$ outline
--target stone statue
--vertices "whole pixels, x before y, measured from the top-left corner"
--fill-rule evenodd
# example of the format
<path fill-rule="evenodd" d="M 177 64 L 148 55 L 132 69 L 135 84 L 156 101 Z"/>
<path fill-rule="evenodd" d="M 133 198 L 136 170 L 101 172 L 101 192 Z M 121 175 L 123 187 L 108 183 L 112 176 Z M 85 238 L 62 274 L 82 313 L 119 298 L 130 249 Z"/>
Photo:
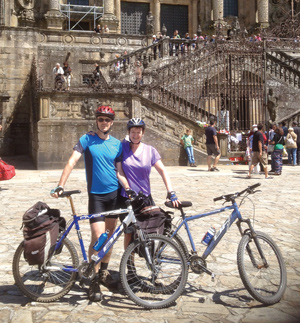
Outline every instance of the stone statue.
<path fill-rule="evenodd" d="M 84 103 L 83 101 L 81 108 L 81 113 L 84 119 L 94 119 L 95 117 L 93 104 L 88 102 L 88 99 L 84 99 Z"/>
<path fill-rule="evenodd" d="M 151 37 L 154 33 L 154 16 L 153 16 L 151 11 L 150 11 L 146 18 L 146 31 L 147 35 L 151 35 Z"/>
<path fill-rule="evenodd" d="M 238 35 L 239 34 L 241 29 L 240 26 L 237 16 L 236 18 L 235 16 L 232 22 L 232 29 L 235 35 Z"/>
<path fill-rule="evenodd" d="M 278 98 L 273 94 L 273 90 L 271 87 L 269 90 L 267 105 L 267 108 L 269 113 L 270 119 L 273 122 L 275 122 L 277 117 L 278 111 Z"/>

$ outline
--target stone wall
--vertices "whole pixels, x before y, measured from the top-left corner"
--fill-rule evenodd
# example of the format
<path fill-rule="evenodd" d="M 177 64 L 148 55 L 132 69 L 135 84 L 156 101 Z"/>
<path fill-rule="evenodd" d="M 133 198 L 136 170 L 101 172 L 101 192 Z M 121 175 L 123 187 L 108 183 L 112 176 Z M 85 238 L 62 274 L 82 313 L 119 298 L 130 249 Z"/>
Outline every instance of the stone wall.
<path fill-rule="evenodd" d="M 93 71 L 95 61 L 101 65 L 115 57 L 116 53 L 121 54 L 125 49 L 129 52 L 134 51 L 144 46 L 145 42 L 143 36 L 129 36 L 125 38 L 120 35 L 111 35 L 95 36 L 95 32 L 75 32 L 40 30 L 33 28 L 16 28 L 2 27 L 0 35 L 0 96 L 7 94 L 9 102 L 0 102 L 0 121 L 4 129 L 0 135 L 0 156 L 23 154 L 27 154 L 36 159 L 36 124 L 39 119 L 39 102 L 36 102 L 36 93 L 37 87 L 42 85 L 52 90 L 54 85 L 53 68 L 57 62 L 62 64 L 67 58 L 73 70 L 72 86 L 82 87 L 82 79 L 84 74 Z"/>
<path fill-rule="evenodd" d="M 95 94 L 91 93 L 83 95 L 79 93 L 72 93 L 72 98 L 67 99 L 68 94 L 63 93 L 54 95 L 52 92 L 41 92 L 39 97 L 40 103 L 40 119 L 38 122 L 36 138 L 33 149 L 34 161 L 38 169 L 50 169 L 63 168 L 72 152 L 72 148 L 81 136 L 90 131 L 96 131 L 95 117 L 93 113 L 98 105 L 109 105 L 115 110 L 116 116 L 111 132 L 114 137 L 123 140 L 127 133 L 126 125 L 129 119 L 133 117 L 142 117 L 147 125 L 146 132 L 143 141 L 154 146 L 158 150 L 161 155 L 165 165 L 187 165 L 187 160 L 186 155 L 180 144 L 180 139 L 187 127 L 191 128 L 196 141 L 195 148 L 195 155 L 198 163 L 204 163 L 206 158 L 203 152 L 204 138 L 204 131 L 188 120 L 182 117 L 173 114 L 167 110 L 161 111 L 158 106 L 154 105 L 149 106 L 148 101 L 138 96 L 121 94 L 115 95 Z M 83 167 L 83 158 L 76 166 Z"/>

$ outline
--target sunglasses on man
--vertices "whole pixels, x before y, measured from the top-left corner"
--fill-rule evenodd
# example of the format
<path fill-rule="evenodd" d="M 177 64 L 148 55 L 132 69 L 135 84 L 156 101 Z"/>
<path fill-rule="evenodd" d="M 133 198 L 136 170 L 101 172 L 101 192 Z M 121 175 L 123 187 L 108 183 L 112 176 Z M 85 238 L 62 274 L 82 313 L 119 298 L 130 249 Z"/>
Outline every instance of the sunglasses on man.
<path fill-rule="evenodd" d="M 97 118 L 97 121 L 101 123 L 104 122 L 108 123 L 112 121 L 112 119 L 108 118 Z"/>

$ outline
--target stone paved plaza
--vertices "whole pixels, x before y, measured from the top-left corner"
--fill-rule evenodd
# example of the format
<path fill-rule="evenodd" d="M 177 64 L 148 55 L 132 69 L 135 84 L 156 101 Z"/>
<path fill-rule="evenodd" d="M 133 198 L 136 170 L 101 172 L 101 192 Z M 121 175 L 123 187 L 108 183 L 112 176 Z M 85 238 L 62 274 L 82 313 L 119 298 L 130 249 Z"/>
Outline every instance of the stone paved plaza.
<path fill-rule="evenodd" d="M 167 167 L 173 186 L 181 200 L 189 200 L 193 202 L 193 206 L 187 210 L 187 214 L 201 213 L 221 206 L 221 202 L 213 203 L 212 199 L 220 195 L 231 193 L 244 189 L 248 185 L 260 182 L 262 192 L 254 195 L 255 209 L 255 228 L 267 233 L 275 240 L 282 252 L 286 263 L 288 282 L 285 294 L 280 303 L 267 307 L 253 300 L 245 289 L 239 276 L 236 262 L 238 245 L 240 237 L 235 224 L 207 260 L 208 266 L 216 275 L 214 283 L 207 274 L 198 275 L 190 273 L 184 294 L 179 298 L 174 306 L 160 310 L 144 310 L 130 301 L 123 292 L 113 293 L 102 287 L 104 299 L 101 303 L 92 303 L 87 299 L 86 292 L 76 284 L 71 292 L 60 300 L 49 304 L 32 302 L 22 294 L 14 284 L 12 273 L 12 261 L 15 250 L 22 239 L 21 221 L 23 213 L 37 201 L 46 202 L 50 207 L 59 208 L 65 218 L 70 219 L 70 208 L 66 199 L 57 200 L 50 197 L 49 193 L 57 184 L 62 170 L 40 171 L 30 169 L 30 164 L 20 162 L 13 180 L 0 183 L 0 260 L 0 321 L 6 323 L 11 322 L 15 323 L 96 322 L 253 322 L 300 322 L 300 224 L 299 167 L 284 166 L 283 175 L 270 180 L 265 180 L 263 175 L 254 175 L 252 180 L 246 179 L 247 165 L 220 165 L 220 172 L 207 172 L 205 165 L 196 168 L 178 167 Z M 87 198 L 84 170 L 74 170 L 66 186 L 66 190 L 81 189 L 83 194 L 75 196 L 76 211 L 83 214 L 87 212 Z M 203 235 L 211 225 L 219 229 L 229 214 L 224 213 L 193 222 L 191 228 L 200 256 L 203 248 L 200 242 Z M 166 193 L 163 183 L 154 169 L 152 175 L 152 194 L 157 204 L 163 207 Z M 115 246 L 109 269 L 116 276 L 123 250 L 122 237 Z M 89 240 L 89 225 L 84 223 L 82 232 L 88 246 Z M 187 238 L 182 230 L 182 237 L 186 242 Z M 246 207 L 248 213 L 253 210 Z M 174 220 L 178 219 L 178 212 Z M 71 237 L 75 241 L 76 236 Z"/>

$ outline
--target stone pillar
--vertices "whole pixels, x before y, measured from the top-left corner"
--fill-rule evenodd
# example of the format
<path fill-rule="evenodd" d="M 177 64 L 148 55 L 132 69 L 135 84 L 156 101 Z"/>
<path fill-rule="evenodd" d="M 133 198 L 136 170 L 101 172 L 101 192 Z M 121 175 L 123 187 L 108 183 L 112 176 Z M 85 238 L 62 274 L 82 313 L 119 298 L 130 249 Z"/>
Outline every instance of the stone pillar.
<path fill-rule="evenodd" d="M 154 29 L 155 33 L 162 30 L 161 29 L 160 23 L 161 7 L 160 0 L 154 0 L 154 19 L 155 17 L 154 24 Z"/>
<path fill-rule="evenodd" d="M 115 15 L 114 14 L 114 0 L 104 0 L 104 15 L 99 19 L 102 29 L 106 24 L 109 29 L 109 32 L 112 33 L 116 33 L 119 25 L 119 21 Z"/>
<path fill-rule="evenodd" d="M 193 38 L 193 34 L 197 33 L 198 25 L 198 12 L 197 10 L 198 0 L 192 0 L 192 23 L 193 21 L 192 26 L 192 35 L 191 33 L 190 37 Z"/>
<path fill-rule="evenodd" d="M 4 26 L 5 24 L 5 2 L 4 0 L 0 0 L 0 26 Z"/>
<path fill-rule="evenodd" d="M 119 22 L 117 29 L 117 33 L 121 33 L 121 0 L 115 0 L 115 5 L 116 11 L 115 9 L 116 17 L 116 18 Z"/>
<path fill-rule="evenodd" d="M 59 0 L 49 0 L 48 6 L 49 8 L 48 12 L 45 14 L 45 18 L 47 22 L 47 25 L 48 29 L 62 30 L 63 28 L 63 24 L 66 18 L 65 17 L 60 11 L 60 5 Z"/>
<path fill-rule="evenodd" d="M 213 21 L 215 21 L 215 23 L 218 19 L 223 20 L 223 0 L 213 0 Z"/>
<path fill-rule="evenodd" d="M 261 28 L 267 28 L 269 25 L 269 1 L 267 0 L 257 0 L 258 16 L 258 22 Z"/>

